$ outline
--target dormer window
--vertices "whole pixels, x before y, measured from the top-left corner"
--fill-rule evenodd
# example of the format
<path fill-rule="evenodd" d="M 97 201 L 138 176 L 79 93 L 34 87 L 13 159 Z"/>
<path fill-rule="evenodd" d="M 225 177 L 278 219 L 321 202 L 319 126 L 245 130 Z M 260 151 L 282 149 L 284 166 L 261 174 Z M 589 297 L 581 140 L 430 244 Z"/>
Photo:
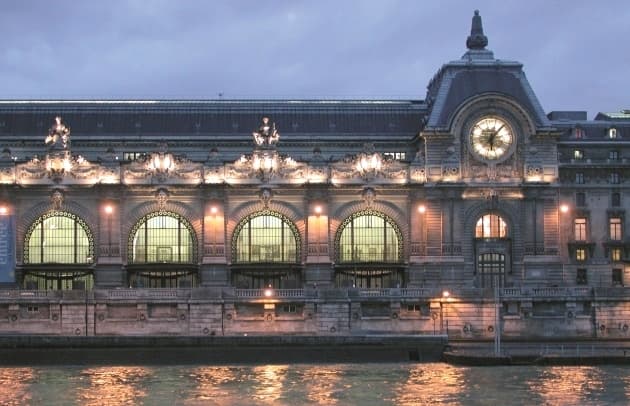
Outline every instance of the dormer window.
<path fill-rule="evenodd" d="M 621 182 L 621 178 L 619 173 L 617 172 L 611 172 L 609 176 L 609 183 L 614 184 L 620 184 Z"/>
<path fill-rule="evenodd" d="M 573 134 L 575 139 L 583 139 L 585 136 L 585 131 L 581 128 L 577 127 L 573 129 Z"/>
<path fill-rule="evenodd" d="M 615 161 L 619 160 L 619 151 L 617 150 L 613 150 L 609 151 L 609 160 L 611 161 Z"/>
<path fill-rule="evenodd" d="M 617 134 L 617 129 L 615 128 L 609 128 L 608 131 L 608 138 L 611 139 L 616 139 L 618 135 Z"/>

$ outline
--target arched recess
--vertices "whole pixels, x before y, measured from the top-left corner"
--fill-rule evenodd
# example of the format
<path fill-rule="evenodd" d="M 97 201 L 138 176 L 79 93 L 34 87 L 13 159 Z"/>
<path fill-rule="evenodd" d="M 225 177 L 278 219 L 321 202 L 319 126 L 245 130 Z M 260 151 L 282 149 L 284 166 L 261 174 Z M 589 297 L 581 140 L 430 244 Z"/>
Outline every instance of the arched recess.
<path fill-rule="evenodd" d="M 226 236 L 233 236 L 238 225 L 247 217 L 259 212 L 268 211 L 280 214 L 286 218 L 290 223 L 294 225 L 300 237 L 300 255 L 299 262 L 304 262 L 305 245 L 306 241 L 303 237 L 306 233 L 306 223 L 304 219 L 304 214 L 293 205 L 289 203 L 271 200 L 266 205 L 259 201 L 252 201 L 243 203 L 235 207 L 230 213 L 226 222 Z M 226 252 L 230 253 L 233 251 L 232 244 L 232 238 L 227 238 L 227 243 Z"/>
<path fill-rule="evenodd" d="M 345 219 L 349 218 L 354 214 L 366 210 L 372 210 L 381 213 L 392 220 L 397 226 L 402 236 L 402 250 L 403 260 L 408 258 L 409 248 L 408 244 L 410 233 L 410 226 L 408 216 L 402 211 L 398 205 L 384 200 L 374 200 L 369 208 L 368 208 L 363 200 L 349 202 L 339 207 L 335 212 L 333 216 L 330 220 L 330 234 L 332 241 L 329 242 L 334 247 L 334 236 L 339 232 L 339 228 Z"/>
<path fill-rule="evenodd" d="M 455 135 L 461 134 L 464 124 L 472 116 L 486 114 L 496 114 L 500 112 L 506 113 L 526 136 L 529 136 L 536 133 L 536 125 L 532 114 L 519 103 L 515 100 L 503 94 L 491 92 L 473 96 L 460 105 L 453 113 L 449 119 L 448 124 L 451 133 Z"/>
<path fill-rule="evenodd" d="M 196 236 L 202 236 L 202 213 L 195 210 L 188 204 L 169 200 L 165 204 L 161 205 L 156 201 L 147 201 L 134 207 L 128 212 L 124 213 L 121 226 L 121 232 L 123 236 L 129 236 L 132 230 L 137 224 L 140 219 L 157 212 L 165 212 L 172 213 L 186 220 L 190 225 Z M 122 254 L 123 258 L 129 258 L 128 247 L 127 243 L 122 249 Z M 201 238 L 197 238 L 196 243 L 196 248 L 197 252 L 201 252 Z"/>
<path fill-rule="evenodd" d="M 23 254 L 21 270 L 22 285 L 28 289 L 49 290 L 82 289 L 91 289 L 93 285 L 94 245 L 93 233 L 83 219 L 76 215 L 66 211 L 52 210 L 34 220 L 25 233 L 23 247 Z"/>
<path fill-rule="evenodd" d="M 164 210 L 160 210 L 146 215 L 138 220 L 129 233 L 127 248 L 127 265 L 129 284 L 135 287 L 165 288 L 197 286 L 198 281 L 198 239 L 192 226 L 188 220 L 176 213 Z"/>
<path fill-rule="evenodd" d="M 498 170 L 501 176 L 515 176 L 522 179 L 526 152 L 533 141 L 532 137 L 536 132 L 536 124 L 531 113 L 512 98 L 502 94 L 494 93 L 487 93 L 475 96 L 463 103 L 455 112 L 450 119 L 449 128 L 454 140 L 455 156 L 460 157 L 462 178 L 487 178 L 494 181 Z M 513 133 L 514 139 L 510 153 L 496 162 L 491 163 L 477 159 L 471 149 L 469 134 L 475 123 L 484 118 L 500 118 Z M 496 167 L 505 168 L 499 171 Z M 489 165 L 493 169 L 488 169 Z"/>
<path fill-rule="evenodd" d="M 264 209 L 244 217 L 237 225 L 232 233 L 231 244 L 231 260 L 232 282 L 235 286 L 243 288 L 260 288 L 269 286 L 279 288 L 293 288 L 301 286 L 301 258 L 302 238 L 295 224 L 283 214 L 269 209 Z"/>
<path fill-rule="evenodd" d="M 34 222 L 43 216 L 54 211 L 71 213 L 79 218 L 85 223 L 87 228 L 92 231 L 92 237 L 96 248 L 99 242 L 98 239 L 98 219 L 95 213 L 76 201 L 68 200 L 64 200 L 59 207 L 54 208 L 50 201 L 44 201 L 20 211 L 19 216 L 20 220 L 17 224 L 16 231 L 17 240 L 16 245 L 17 252 L 23 252 L 24 248 L 24 243 L 27 232 Z M 22 261 L 23 255 L 18 257 L 18 261 Z"/>
<path fill-rule="evenodd" d="M 519 224 L 513 221 L 513 209 L 511 204 L 503 203 L 500 208 L 487 203 L 478 203 L 465 212 L 464 235 L 472 241 L 470 253 L 466 262 L 474 264 L 472 271 L 475 285 L 482 288 L 494 287 L 497 283 L 500 287 L 513 282 L 513 247 L 520 245 L 520 229 Z"/>
<path fill-rule="evenodd" d="M 335 284 L 340 287 L 377 288 L 399 287 L 404 285 L 404 239 L 400 227 L 392 218 L 379 211 L 371 209 L 365 209 L 356 212 L 347 217 L 340 225 L 337 230 L 334 241 L 335 263 Z"/>

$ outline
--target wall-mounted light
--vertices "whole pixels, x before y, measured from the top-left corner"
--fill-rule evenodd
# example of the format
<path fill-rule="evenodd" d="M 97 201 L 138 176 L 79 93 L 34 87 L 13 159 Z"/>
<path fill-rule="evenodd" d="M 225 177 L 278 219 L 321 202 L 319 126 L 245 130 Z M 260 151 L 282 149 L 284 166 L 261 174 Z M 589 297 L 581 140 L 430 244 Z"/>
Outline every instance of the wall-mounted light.
<path fill-rule="evenodd" d="M 568 213 L 569 211 L 569 206 L 566 204 L 561 204 L 560 207 L 560 212 L 563 213 Z"/>
<path fill-rule="evenodd" d="M 2 215 L 3 216 L 8 214 L 8 208 L 5 206 L 0 206 L 0 215 Z"/>
<path fill-rule="evenodd" d="M 216 215 L 218 212 L 218 208 L 216 206 L 212 206 L 210 209 L 210 211 L 212 215 Z"/>
<path fill-rule="evenodd" d="M 113 212 L 113 207 L 110 205 L 106 205 L 104 208 L 104 210 L 107 215 L 111 215 Z"/>
<path fill-rule="evenodd" d="M 317 205 L 314 207 L 314 211 L 317 216 L 320 216 L 322 214 L 323 210 L 322 206 L 321 205 Z"/>
<path fill-rule="evenodd" d="M 426 211 L 426 206 L 424 204 L 420 204 L 418 207 L 418 211 L 420 214 L 424 214 Z"/>

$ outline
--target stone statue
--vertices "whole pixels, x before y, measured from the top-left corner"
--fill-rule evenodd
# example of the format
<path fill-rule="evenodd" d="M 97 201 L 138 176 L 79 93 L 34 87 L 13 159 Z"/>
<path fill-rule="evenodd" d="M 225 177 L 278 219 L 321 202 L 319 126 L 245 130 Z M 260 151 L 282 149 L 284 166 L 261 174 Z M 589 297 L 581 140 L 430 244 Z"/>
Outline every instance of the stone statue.
<path fill-rule="evenodd" d="M 70 143 L 70 129 L 62 123 L 61 117 L 55 117 L 55 122 L 49 130 L 49 132 L 45 140 L 46 145 L 50 148 L 48 149 L 52 151 L 68 150 Z"/>
<path fill-rule="evenodd" d="M 257 146 L 268 146 L 275 145 L 279 139 L 279 135 L 275 127 L 275 123 L 270 122 L 269 117 L 263 117 L 262 122 L 257 131 L 254 131 L 253 134 L 254 140 Z"/>

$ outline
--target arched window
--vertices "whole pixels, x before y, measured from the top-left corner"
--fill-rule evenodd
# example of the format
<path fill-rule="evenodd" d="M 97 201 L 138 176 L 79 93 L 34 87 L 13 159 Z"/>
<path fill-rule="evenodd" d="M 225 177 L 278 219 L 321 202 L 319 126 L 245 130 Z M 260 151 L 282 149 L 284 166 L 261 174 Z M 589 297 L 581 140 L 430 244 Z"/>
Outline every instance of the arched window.
<path fill-rule="evenodd" d="M 481 217 L 477 222 L 476 226 L 475 235 L 476 238 L 507 238 L 507 226 L 504 220 L 499 216 L 495 214 L 486 214 Z"/>
<path fill-rule="evenodd" d="M 300 239 L 298 230 L 292 222 L 280 213 L 265 210 L 251 215 L 242 220 L 235 229 L 232 244 L 232 255 L 234 263 L 298 263 L 300 256 Z"/>
<path fill-rule="evenodd" d="M 338 231 L 336 241 L 336 250 L 338 262 L 343 263 L 372 262 L 402 262 L 402 235 L 398 227 L 392 220 L 381 213 L 371 210 L 367 210 L 354 214 L 345 220 Z"/>
<path fill-rule="evenodd" d="M 73 214 L 59 211 L 52 211 L 37 219 L 31 226 L 26 234 L 24 252 L 24 264 L 90 264 L 94 262 L 93 251 L 93 238 L 85 222 Z"/>
<path fill-rule="evenodd" d="M 94 262 L 94 244 L 92 235 L 86 223 L 76 215 L 67 212 L 57 211 L 52 211 L 37 219 L 27 231 L 24 243 L 23 271 L 21 284 L 24 288 L 42 290 L 91 289 L 93 285 L 93 278 L 91 266 Z"/>
<path fill-rule="evenodd" d="M 128 250 L 129 262 L 133 264 L 154 263 L 169 264 L 167 263 L 190 264 L 196 262 L 196 239 L 194 231 L 189 222 L 177 214 L 163 211 L 149 214 L 136 223 L 130 234 Z"/>

